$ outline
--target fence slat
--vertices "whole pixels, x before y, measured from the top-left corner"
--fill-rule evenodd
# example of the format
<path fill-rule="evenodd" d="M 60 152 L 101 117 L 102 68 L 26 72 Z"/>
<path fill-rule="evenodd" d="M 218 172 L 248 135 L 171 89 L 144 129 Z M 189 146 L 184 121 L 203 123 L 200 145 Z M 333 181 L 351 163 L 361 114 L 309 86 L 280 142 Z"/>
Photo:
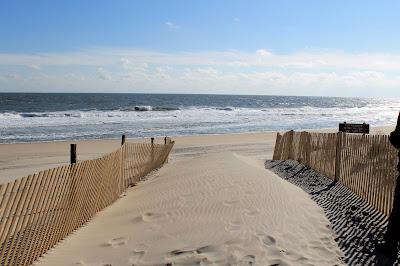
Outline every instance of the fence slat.
<path fill-rule="evenodd" d="M 294 159 L 308 166 L 332 179 L 342 183 L 363 199 L 367 201 L 376 209 L 386 215 L 390 214 L 393 203 L 393 194 L 396 183 L 398 158 L 396 149 L 391 146 L 388 135 L 368 135 L 336 133 L 308 133 L 288 131 L 282 135 L 277 134 L 276 147 L 275 145 L 273 160 L 280 160 Z"/>
<path fill-rule="evenodd" d="M 169 140 L 164 144 L 136 143 L 125 142 L 119 149 L 98 159 L 80 162 L 47 170 L 4 184 L 0 184 L 0 265 L 29 265 L 59 241 L 91 219 L 93 215 L 118 199 L 121 193 L 130 186 L 136 184 L 144 175 L 166 163 L 174 142 Z"/>
<path fill-rule="evenodd" d="M 11 209 L 9 214 L 7 218 L 6 228 L 9 227 L 5 233 L 2 237 L 2 242 L 8 246 L 8 250 L 4 249 L 0 252 L 0 258 L 2 258 L 7 265 L 9 257 L 10 250 L 13 250 L 13 236 L 16 232 L 17 228 L 16 227 L 16 222 L 18 225 L 18 221 L 20 217 L 19 213 L 22 205 L 23 191 L 25 191 L 27 183 L 29 180 L 29 178 L 23 178 L 19 184 L 17 190 L 14 191 L 15 195 Z"/>
<path fill-rule="evenodd" d="M 28 198 L 27 197 L 32 187 L 33 178 L 32 176 L 28 176 L 27 181 L 22 192 L 20 200 L 21 202 L 21 207 L 19 211 L 14 217 L 18 214 L 18 221 L 14 222 L 16 225 L 14 234 L 10 241 L 10 245 L 7 256 L 4 257 L 5 261 L 10 263 L 8 264 L 13 264 L 13 259 L 15 255 L 14 252 L 17 249 L 19 236 L 21 235 L 20 231 L 22 230 L 22 225 L 25 218 L 24 212 L 26 208 L 28 202 Z"/>

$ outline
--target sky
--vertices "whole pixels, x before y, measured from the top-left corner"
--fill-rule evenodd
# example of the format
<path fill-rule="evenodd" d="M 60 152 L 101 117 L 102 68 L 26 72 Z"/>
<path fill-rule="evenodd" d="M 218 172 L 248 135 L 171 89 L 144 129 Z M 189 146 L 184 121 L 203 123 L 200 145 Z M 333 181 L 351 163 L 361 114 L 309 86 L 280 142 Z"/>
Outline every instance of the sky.
<path fill-rule="evenodd" d="M 342 96 L 400 97 L 400 1 L 293 1 L 182 0 L 178 1 L 154 0 L 138 1 L 40 0 L 30 1 L 0 0 L 0 92 L 97 92 L 186 93 Z"/>

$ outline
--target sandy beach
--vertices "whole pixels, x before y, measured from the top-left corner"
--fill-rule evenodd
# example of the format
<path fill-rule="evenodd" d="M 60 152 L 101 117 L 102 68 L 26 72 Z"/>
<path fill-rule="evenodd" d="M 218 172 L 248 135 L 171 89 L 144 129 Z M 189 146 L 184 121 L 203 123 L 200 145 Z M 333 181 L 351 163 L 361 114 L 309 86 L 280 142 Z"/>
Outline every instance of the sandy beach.
<path fill-rule="evenodd" d="M 39 260 L 35 265 L 255 265 L 343 265 L 343 254 L 335 241 L 336 236 L 323 210 L 302 190 L 279 177 L 264 167 L 265 161 L 272 158 L 276 132 L 186 136 L 174 137 L 176 144 L 170 156 L 169 163 L 150 175 L 136 186 L 128 189 L 119 200 L 99 213 L 87 224 L 58 244 Z M 28 143 L 0 145 L 1 177 L 3 182 L 41 170 L 67 163 L 69 159 L 69 142 Z M 73 142 L 78 144 L 78 160 L 92 159 L 117 149 L 121 140 L 93 140 Z M 394 127 L 374 127 L 370 133 L 389 133 Z M 149 139 L 127 139 L 133 141 L 149 142 Z M 323 132 L 336 132 L 336 129 L 324 129 Z M 155 143 L 163 143 L 163 138 L 156 138 Z"/>
<path fill-rule="evenodd" d="M 0 183 L 6 182 L 43 170 L 69 163 L 69 151 L 71 143 L 77 143 L 77 151 L 78 161 L 92 159 L 99 157 L 104 154 L 114 151 L 119 147 L 121 139 L 105 139 L 103 140 L 65 141 L 24 143 L 8 144 L 0 144 Z M 257 133 L 247 133 L 208 135 L 178 136 L 172 138 L 177 141 L 170 157 L 171 162 L 182 159 L 194 157 L 206 154 L 228 151 L 234 152 L 252 157 L 259 160 L 262 164 L 264 160 L 272 158 L 273 150 L 276 136 L 276 132 L 259 132 Z M 389 134 L 394 128 L 394 126 L 379 126 L 371 128 L 371 134 Z M 137 142 L 150 142 L 150 138 L 138 138 L 130 139 L 128 135 L 128 141 Z M 337 129 L 310 130 L 310 131 L 327 132 L 337 132 Z M 155 143 L 163 143 L 163 138 L 155 138 Z"/>
<path fill-rule="evenodd" d="M 166 165 L 147 180 L 130 189 L 115 204 L 101 212 L 86 226 L 80 229 L 59 244 L 34 265 L 279 265 L 340 265 L 342 254 L 334 240 L 334 234 L 322 210 L 300 189 L 264 169 L 257 160 L 230 152 L 221 152 L 177 161 Z"/>
<path fill-rule="evenodd" d="M 99 157 L 104 154 L 111 152 L 119 148 L 121 139 L 110 139 L 108 140 L 66 141 L 29 143 L 6 144 L 0 144 L 0 182 L 2 183 L 31 174 L 38 171 L 69 163 L 69 151 L 71 143 L 77 143 L 77 153 L 78 161 L 92 159 Z M 264 133 L 226 134 L 222 135 L 205 135 L 173 137 L 176 142 L 170 158 L 170 162 L 211 153 L 217 153 L 225 151 L 230 151 L 237 152 L 252 156 L 259 159 L 265 159 L 272 156 L 276 133 L 274 132 L 266 132 Z M 129 135 L 127 141 L 138 142 L 150 142 L 150 138 L 142 139 L 129 139 Z M 164 138 L 156 138 L 154 143 L 163 143 Z"/>
<path fill-rule="evenodd" d="M 0 44 L 0 266 L 73 266 L 190 266 L 194 265 L 249 266 L 327 266 L 356 265 L 369 266 L 400 265 L 400 140 L 400 52 L 398 48 L 399 2 L 391 1 L 234 1 L 86 1 L 0 1 L 0 32 L 4 36 Z"/>

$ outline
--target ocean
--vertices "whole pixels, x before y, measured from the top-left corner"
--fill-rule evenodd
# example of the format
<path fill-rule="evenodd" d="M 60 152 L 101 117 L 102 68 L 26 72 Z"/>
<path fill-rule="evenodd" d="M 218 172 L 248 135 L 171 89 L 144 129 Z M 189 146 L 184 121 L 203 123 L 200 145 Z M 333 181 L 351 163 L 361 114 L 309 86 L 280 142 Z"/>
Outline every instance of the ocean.
<path fill-rule="evenodd" d="M 130 137 L 139 137 L 229 133 L 326 128 L 338 127 L 339 122 L 369 123 L 375 125 L 395 124 L 400 107 L 400 99 L 343 98 L 323 97 L 275 96 L 166 94 L 77 94 L 67 93 L 63 94 L 41 93 L 0 93 L 0 143 L 111 138 L 119 138 L 123 133 Z"/>

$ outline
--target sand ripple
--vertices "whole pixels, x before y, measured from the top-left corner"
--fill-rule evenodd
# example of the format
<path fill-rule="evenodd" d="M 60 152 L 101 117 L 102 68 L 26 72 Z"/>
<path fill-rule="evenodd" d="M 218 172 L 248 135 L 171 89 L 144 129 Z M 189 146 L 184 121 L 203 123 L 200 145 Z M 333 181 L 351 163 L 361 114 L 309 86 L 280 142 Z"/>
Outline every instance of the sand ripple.
<path fill-rule="evenodd" d="M 262 168 L 249 158 L 226 152 L 181 161 L 169 164 L 145 181 L 127 191 L 126 195 L 110 207 L 98 214 L 89 224 L 61 243 L 41 260 L 38 264 L 49 265 L 73 265 L 77 263 L 88 265 L 324 265 L 341 265 L 341 253 L 334 240 L 334 235 L 322 210 L 300 189 Z"/>

